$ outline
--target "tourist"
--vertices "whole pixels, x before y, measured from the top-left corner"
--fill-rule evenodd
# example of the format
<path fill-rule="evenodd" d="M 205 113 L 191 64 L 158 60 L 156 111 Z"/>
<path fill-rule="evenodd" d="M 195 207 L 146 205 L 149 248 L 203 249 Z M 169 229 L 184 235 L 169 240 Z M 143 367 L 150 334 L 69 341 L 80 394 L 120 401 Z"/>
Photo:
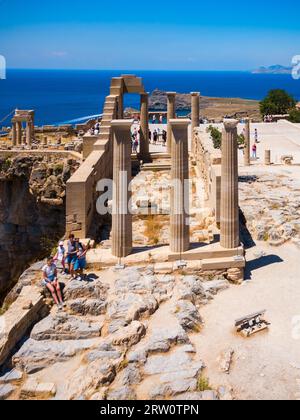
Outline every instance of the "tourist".
<path fill-rule="evenodd" d="M 163 117 L 164 116 L 160 115 L 159 120 L 160 124 L 163 124 Z"/>
<path fill-rule="evenodd" d="M 166 146 L 167 140 L 167 134 L 166 130 L 163 130 L 162 134 L 163 144 L 165 146 Z"/>
<path fill-rule="evenodd" d="M 67 256 L 66 261 L 68 265 L 69 273 L 72 279 L 73 277 L 74 279 L 74 266 L 76 262 L 77 258 L 77 252 L 76 247 L 75 236 L 72 234 L 70 234 L 67 247 L 68 248 L 67 252 Z"/>
<path fill-rule="evenodd" d="M 66 252 L 64 247 L 64 243 L 65 242 L 61 241 L 58 246 L 56 255 L 55 255 L 53 260 L 56 265 L 60 264 L 60 268 L 62 269 L 62 274 L 64 275 L 66 274 L 65 269 L 66 271 L 65 264 L 65 258 Z"/>
<path fill-rule="evenodd" d="M 57 268 L 53 261 L 52 257 L 51 257 L 47 259 L 47 263 L 43 268 L 42 270 L 43 274 L 43 279 L 42 284 L 50 291 L 54 301 L 59 308 L 60 311 L 63 307 L 64 303 L 63 302 L 60 286 L 57 275 Z"/>
<path fill-rule="evenodd" d="M 149 143 L 151 143 L 152 137 L 152 133 L 150 129 L 149 131 Z"/>
<path fill-rule="evenodd" d="M 75 263 L 74 266 L 74 273 L 75 271 L 77 277 L 76 278 L 77 280 L 82 281 L 83 279 L 83 272 L 86 267 L 86 258 L 87 248 L 81 243 L 79 239 L 75 239 L 76 246 L 77 258 Z"/>
<path fill-rule="evenodd" d="M 252 148 L 252 157 L 253 159 L 257 159 L 257 147 L 255 143 Z"/>
<path fill-rule="evenodd" d="M 158 133 L 156 129 L 153 134 L 153 143 L 156 144 L 158 140 Z"/>
<path fill-rule="evenodd" d="M 152 122 L 154 124 L 156 124 L 156 115 L 153 115 Z"/>

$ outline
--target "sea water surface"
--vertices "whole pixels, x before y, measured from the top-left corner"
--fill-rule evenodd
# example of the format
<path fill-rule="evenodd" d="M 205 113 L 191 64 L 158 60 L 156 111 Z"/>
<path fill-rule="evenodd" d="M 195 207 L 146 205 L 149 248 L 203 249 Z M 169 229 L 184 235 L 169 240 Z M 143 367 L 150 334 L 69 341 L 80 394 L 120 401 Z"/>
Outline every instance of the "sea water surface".
<path fill-rule="evenodd" d="M 109 93 L 110 81 L 111 77 L 118 76 L 122 74 L 135 74 L 143 78 L 146 91 L 152 92 L 156 88 L 166 91 L 175 91 L 181 93 L 187 93 L 193 91 L 199 91 L 203 96 L 220 97 L 235 97 L 260 100 L 265 96 L 270 89 L 281 88 L 293 95 L 296 99 L 300 100 L 300 81 L 293 80 L 291 76 L 286 74 L 281 75 L 252 74 L 248 72 L 220 72 L 198 71 L 121 71 L 77 70 L 8 70 L 6 80 L 0 80 L 0 126 L 9 125 L 11 117 L 4 120 L 5 116 L 11 113 L 15 108 L 24 109 L 33 109 L 37 112 L 35 121 L 36 125 L 49 124 L 72 123 L 80 122 L 101 113 L 105 98 Z M 135 95 L 125 95 L 125 106 L 139 108 L 139 97 Z"/>

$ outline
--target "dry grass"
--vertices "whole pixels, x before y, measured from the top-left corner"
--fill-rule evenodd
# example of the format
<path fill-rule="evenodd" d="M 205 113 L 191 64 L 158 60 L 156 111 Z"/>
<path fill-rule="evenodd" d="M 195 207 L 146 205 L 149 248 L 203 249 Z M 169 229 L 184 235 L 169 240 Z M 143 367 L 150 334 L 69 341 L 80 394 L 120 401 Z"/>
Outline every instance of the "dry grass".
<path fill-rule="evenodd" d="M 165 220 L 165 218 L 161 216 L 150 215 L 145 219 L 144 223 L 145 227 L 144 234 L 147 237 L 149 245 L 158 245 L 160 241 L 160 234 L 164 224 Z"/>

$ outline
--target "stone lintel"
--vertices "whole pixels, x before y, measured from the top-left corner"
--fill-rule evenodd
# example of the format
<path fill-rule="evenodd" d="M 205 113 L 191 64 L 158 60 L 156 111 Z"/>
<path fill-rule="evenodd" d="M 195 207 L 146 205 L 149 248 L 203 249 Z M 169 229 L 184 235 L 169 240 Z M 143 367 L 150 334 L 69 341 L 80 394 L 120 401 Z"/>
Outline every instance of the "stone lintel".
<path fill-rule="evenodd" d="M 125 130 L 130 129 L 134 122 L 134 120 L 132 119 L 129 120 L 125 119 L 119 119 L 115 120 L 112 120 L 111 123 L 112 128 L 124 129 Z"/>
<path fill-rule="evenodd" d="M 170 125 L 173 126 L 188 126 L 191 122 L 191 120 L 189 119 L 170 119 L 169 122 Z"/>

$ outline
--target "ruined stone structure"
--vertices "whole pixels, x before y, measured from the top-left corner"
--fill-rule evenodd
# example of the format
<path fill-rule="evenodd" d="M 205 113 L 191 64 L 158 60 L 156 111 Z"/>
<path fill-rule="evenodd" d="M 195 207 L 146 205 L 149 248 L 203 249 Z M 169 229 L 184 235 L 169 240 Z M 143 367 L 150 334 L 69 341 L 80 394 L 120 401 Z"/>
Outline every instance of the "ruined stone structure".
<path fill-rule="evenodd" d="M 170 209 L 170 245 L 166 261 L 180 260 L 184 261 L 199 260 L 202 270 L 228 270 L 228 276 L 236 282 L 242 279 L 245 262 L 239 236 L 238 177 L 237 144 L 237 120 L 225 120 L 224 127 L 222 152 L 214 149 L 208 133 L 203 133 L 199 127 L 199 93 L 192 93 L 192 154 L 197 176 L 203 179 L 207 195 L 207 205 L 213 212 L 217 225 L 220 229 L 220 242 L 211 247 L 198 249 L 190 249 L 189 210 L 188 202 L 190 194 L 188 190 L 189 168 L 189 152 L 188 129 L 191 120 L 176 119 L 175 106 L 176 92 L 168 92 L 168 153 L 161 154 L 162 163 L 156 163 L 159 153 L 149 153 L 149 120 L 148 95 L 144 90 L 141 79 L 131 75 L 112 78 L 110 93 L 105 102 L 99 135 L 95 136 L 85 135 L 83 151 L 85 161 L 67 183 L 67 218 L 66 231 L 82 238 L 87 238 L 96 226 L 96 202 L 103 191 L 97 183 L 104 179 L 114 179 L 112 230 L 110 255 L 114 258 L 124 258 L 124 262 L 134 259 L 132 217 L 128 204 L 130 199 L 129 184 L 132 176 L 131 137 L 131 128 L 133 121 L 124 119 L 124 93 L 141 94 L 141 144 L 139 156 L 143 166 L 149 170 L 148 161 L 153 161 L 150 166 L 154 170 L 159 170 L 162 166 L 171 168 L 171 177 L 172 181 Z"/>
<path fill-rule="evenodd" d="M 251 147 L 250 142 L 250 120 L 248 117 L 245 121 L 245 138 L 244 157 L 244 164 L 245 166 L 249 166 L 250 164 L 250 151 Z"/>
<path fill-rule="evenodd" d="M 222 162 L 221 185 L 221 246 L 228 249 L 238 248 L 240 244 L 239 229 L 239 217 L 238 194 L 238 157 L 237 134 L 237 130 L 238 120 L 225 120 L 222 141 Z"/>
<path fill-rule="evenodd" d="M 188 127 L 190 123 L 190 120 L 179 120 L 173 119 L 169 121 L 172 132 L 171 157 L 171 179 L 173 182 L 171 193 L 171 205 L 170 230 L 171 234 L 170 241 L 170 246 L 171 252 L 178 253 L 182 253 L 188 250 L 190 242 L 189 221 L 189 210 L 188 206 L 189 202 L 189 187 L 188 183 L 189 177 L 189 164 L 188 141 Z"/>
<path fill-rule="evenodd" d="M 34 111 L 16 110 L 13 118 L 12 119 L 12 140 L 13 146 L 21 146 L 23 143 L 30 147 L 34 138 Z M 23 125 L 24 121 L 26 123 L 25 136 L 23 136 Z"/>
<path fill-rule="evenodd" d="M 196 92 L 192 92 L 194 93 L 191 93 L 191 123 L 192 121 L 191 127 L 192 137 L 193 139 L 195 128 L 199 127 L 200 109 L 200 93 Z M 192 148 L 191 152 L 193 156 L 194 153 L 194 142 L 192 142 Z"/>
<path fill-rule="evenodd" d="M 172 128 L 170 123 L 170 119 L 171 120 L 176 118 L 176 93 L 174 92 L 168 92 L 167 95 L 167 117 L 168 121 L 167 134 L 167 152 L 171 154 L 172 134 Z"/>
<path fill-rule="evenodd" d="M 129 185 L 131 181 L 131 132 L 132 120 L 115 120 L 111 122 L 113 130 L 113 148 L 114 152 L 113 165 L 113 179 L 114 183 L 113 198 L 112 231 L 112 254 L 117 257 L 120 258 L 128 256 L 132 250 L 132 214 L 128 206 L 130 198 Z"/>

